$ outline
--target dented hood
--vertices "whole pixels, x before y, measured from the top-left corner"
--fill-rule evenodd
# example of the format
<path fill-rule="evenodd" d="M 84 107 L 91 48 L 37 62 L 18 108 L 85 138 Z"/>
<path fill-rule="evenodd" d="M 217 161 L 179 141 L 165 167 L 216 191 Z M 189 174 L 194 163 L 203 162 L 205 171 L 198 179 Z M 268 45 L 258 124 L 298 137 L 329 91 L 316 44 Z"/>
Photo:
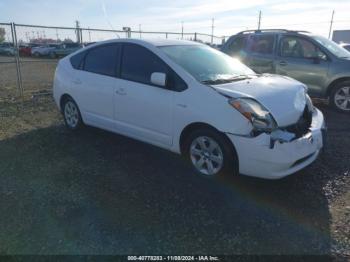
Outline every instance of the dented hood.
<path fill-rule="evenodd" d="M 299 120 L 306 106 L 305 85 L 288 77 L 273 75 L 262 75 L 260 76 L 253 76 L 249 79 L 223 84 L 213 86 L 218 92 L 230 97 L 235 98 L 249 97 L 254 99 L 261 103 L 264 107 L 268 109 L 275 119 L 279 127 L 282 127 L 294 124 Z"/>

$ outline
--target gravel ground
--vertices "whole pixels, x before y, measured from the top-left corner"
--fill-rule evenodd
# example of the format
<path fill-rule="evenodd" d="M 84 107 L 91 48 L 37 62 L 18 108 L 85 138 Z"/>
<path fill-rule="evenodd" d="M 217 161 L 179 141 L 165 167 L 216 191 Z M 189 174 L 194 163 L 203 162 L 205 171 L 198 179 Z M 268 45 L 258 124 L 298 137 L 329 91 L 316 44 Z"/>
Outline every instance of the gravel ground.
<path fill-rule="evenodd" d="M 52 85 L 55 69 L 57 64 L 57 60 L 45 58 L 23 57 L 20 58 L 21 64 L 21 71 L 24 94 L 29 95 L 33 92 L 46 91 L 52 89 Z M 18 95 L 17 84 L 17 75 L 16 66 L 14 62 L 14 57 L 0 56 L 0 102 L 12 101 L 14 97 Z"/>
<path fill-rule="evenodd" d="M 179 156 L 155 147 L 120 136 L 92 128 L 88 128 L 76 134 L 66 130 L 58 113 L 50 100 L 26 101 L 21 106 L 15 103 L 4 103 L 0 104 L 0 213 L 0 254 L 204 254 L 331 254 L 350 259 L 350 121 L 349 116 L 330 111 L 325 106 L 319 105 L 325 114 L 329 128 L 327 151 L 313 164 L 299 173 L 277 181 L 270 181 L 240 176 L 226 181 L 216 181 L 196 176 Z"/>

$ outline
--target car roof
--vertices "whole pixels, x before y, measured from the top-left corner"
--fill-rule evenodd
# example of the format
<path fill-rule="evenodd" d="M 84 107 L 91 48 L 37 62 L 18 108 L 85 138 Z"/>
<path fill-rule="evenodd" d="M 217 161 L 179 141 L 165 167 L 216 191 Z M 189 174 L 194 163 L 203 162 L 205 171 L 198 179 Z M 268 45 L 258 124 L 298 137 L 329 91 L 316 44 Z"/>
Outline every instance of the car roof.
<path fill-rule="evenodd" d="M 300 30 L 296 30 L 278 29 L 261 29 L 257 30 L 248 30 L 242 31 L 236 34 L 235 36 L 242 35 L 262 34 L 293 34 L 300 35 L 312 36 L 316 35 L 312 33 L 307 31 Z"/>
<path fill-rule="evenodd" d="M 130 43 L 149 44 L 157 47 L 161 46 L 165 46 L 182 45 L 203 45 L 197 42 L 185 40 L 179 40 L 159 39 L 139 39 L 129 38 L 125 38 L 123 39 L 115 39 L 98 42 L 92 45 L 104 43 L 121 43 L 119 42 L 126 43 Z"/>

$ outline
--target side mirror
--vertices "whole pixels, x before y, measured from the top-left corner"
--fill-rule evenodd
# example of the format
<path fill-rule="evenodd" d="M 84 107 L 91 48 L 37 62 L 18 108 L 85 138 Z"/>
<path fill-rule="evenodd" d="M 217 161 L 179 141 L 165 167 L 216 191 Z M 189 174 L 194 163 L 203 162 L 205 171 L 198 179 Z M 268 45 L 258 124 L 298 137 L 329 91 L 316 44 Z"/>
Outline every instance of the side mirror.
<path fill-rule="evenodd" d="M 158 72 L 154 72 L 153 74 L 152 72 L 151 79 L 151 83 L 156 85 L 158 86 L 165 87 L 166 85 L 166 78 L 167 78 L 165 73 Z"/>

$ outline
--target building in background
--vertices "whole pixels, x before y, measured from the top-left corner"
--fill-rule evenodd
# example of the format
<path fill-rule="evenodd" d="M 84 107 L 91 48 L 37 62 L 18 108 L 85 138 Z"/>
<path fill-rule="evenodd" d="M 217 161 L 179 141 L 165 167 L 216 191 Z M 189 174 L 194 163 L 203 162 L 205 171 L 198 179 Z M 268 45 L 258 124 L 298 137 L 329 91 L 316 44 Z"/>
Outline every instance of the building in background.
<path fill-rule="evenodd" d="M 350 43 L 350 30 L 334 30 L 333 33 L 332 40 L 337 43 Z"/>

